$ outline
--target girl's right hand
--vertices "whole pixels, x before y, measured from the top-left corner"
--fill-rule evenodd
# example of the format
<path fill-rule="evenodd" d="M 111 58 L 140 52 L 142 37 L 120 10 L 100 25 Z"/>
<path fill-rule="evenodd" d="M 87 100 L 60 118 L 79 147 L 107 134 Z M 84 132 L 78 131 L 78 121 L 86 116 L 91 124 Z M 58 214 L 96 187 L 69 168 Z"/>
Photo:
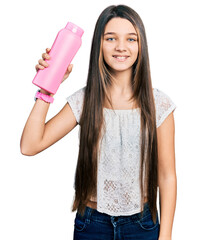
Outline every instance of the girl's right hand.
<path fill-rule="evenodd" d="M 36 71 L 41 70 L 45 69 L 44 68 L 49 66 L 49 64 L 44 60 L 49 60 L 50 58 L 50 57 L 49 53 L 51 49 L 50 48 L 46 48 L 46 53 L 43 53 L 42 55 L 42 59 L 39 59 L 38 64 L 35 66 L 36 70 Z M 67 69 L 64 75 L 61 83 L 68 78 L 68 77 L 72 70 L 73 66 L 73 64 L 70 64 Z"/>

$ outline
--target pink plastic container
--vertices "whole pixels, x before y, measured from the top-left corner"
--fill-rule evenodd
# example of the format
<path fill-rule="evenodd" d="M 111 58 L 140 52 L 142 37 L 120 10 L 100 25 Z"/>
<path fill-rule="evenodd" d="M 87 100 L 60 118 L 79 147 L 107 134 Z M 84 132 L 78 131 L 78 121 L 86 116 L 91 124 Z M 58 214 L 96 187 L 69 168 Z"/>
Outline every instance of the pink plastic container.
<path fill-rule="evenodd" d="M 60 30 L 58 33 L 49 53 L 50 57 L 50 59 L 49 60 L 45 60 L 49 65 L 48 67 L 38 71 L 34 78 L 32 82 L 37 86 L 53 94 L 55 94 L 60 85 L 64 75 L 70 63 L 80 47 L 82 42 L 81 38 L 84 32 L 81 28 L 74 24 L 70 22 L 68 22 L 65 28 Z"/>

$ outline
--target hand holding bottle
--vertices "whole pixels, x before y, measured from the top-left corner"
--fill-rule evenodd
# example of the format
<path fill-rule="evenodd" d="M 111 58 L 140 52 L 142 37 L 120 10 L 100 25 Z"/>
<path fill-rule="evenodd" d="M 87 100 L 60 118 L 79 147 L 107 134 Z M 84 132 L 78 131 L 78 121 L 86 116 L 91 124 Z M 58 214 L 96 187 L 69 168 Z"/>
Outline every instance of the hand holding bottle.
<path fill-rule="evenodd" d="M 74 24 L 70 22 L 68 22 L 65 28 L 61 29 L 58 33 L 54 42 L 51 48 L 46 51 L 42 56 L 43 59 L 39 59 L 39 65 L 44 66 L 42 67 L 38 66 L 38 71 L 32 82 L 37 86 L 53 94 L 55 94 L 61 82 L 67 78 L 69 74 L 72 69 L 72 64 L 70 67 L 70 63 L 80 47 L 82 42 L 81 38 L 84 32 L 81 28 Z M 46 58 L 50 55 L 50 59 Z M 68 66 L 69 68 L 68 73 L 67 70 Z M 50 49 L 50 54 L 48 53 Z"/>
<path fill-rule="evenodd" d="M 43 53 L 42 55 L 42 59 L 40 59 L 39 58 L 38 63 L 35 67 L 36 71 L 40 70 L 44 70 L 43 69 L 48 67 L 49 65 L 49 63 L 44 60 L 49 60 L 50 58 L 50 57 L 49 53 L 51 49 L 50 48 L 46 48 L 46 53 Z M 61 83 L 66 80 L 69 76 L 72 70 L 73 66 L 73 64 L 70 64 L 67 69 L 65 73 L 61 82 Z"/>

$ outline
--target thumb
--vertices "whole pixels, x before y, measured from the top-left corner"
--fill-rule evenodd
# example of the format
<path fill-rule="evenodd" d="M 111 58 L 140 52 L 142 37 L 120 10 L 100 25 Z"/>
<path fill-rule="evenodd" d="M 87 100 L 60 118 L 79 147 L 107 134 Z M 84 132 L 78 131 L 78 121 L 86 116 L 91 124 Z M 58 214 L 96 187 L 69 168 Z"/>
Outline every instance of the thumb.
<path fill-rule="evenodd" d="M 70 64 L 68 67 L 68 72 L 70 73 L 72 71 L 73 65 L 74 64 Z"/>

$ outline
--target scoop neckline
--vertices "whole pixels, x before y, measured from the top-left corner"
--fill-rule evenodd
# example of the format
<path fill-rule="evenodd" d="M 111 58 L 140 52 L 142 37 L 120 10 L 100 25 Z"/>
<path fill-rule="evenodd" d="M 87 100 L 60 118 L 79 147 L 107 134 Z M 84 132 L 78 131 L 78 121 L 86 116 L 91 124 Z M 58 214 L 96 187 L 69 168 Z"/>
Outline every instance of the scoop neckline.
<path fill-rule="evenodd" d="M 103 108 L 110 111 L 121 112 L 130 112 L 128 111 L 133 112 L 141 110 L 140 109 L 140 107 L 131 109 L 112 109 L 104 107 Z M 154 92 L 156 88 L 153 88 L 153 92 Z"/>

